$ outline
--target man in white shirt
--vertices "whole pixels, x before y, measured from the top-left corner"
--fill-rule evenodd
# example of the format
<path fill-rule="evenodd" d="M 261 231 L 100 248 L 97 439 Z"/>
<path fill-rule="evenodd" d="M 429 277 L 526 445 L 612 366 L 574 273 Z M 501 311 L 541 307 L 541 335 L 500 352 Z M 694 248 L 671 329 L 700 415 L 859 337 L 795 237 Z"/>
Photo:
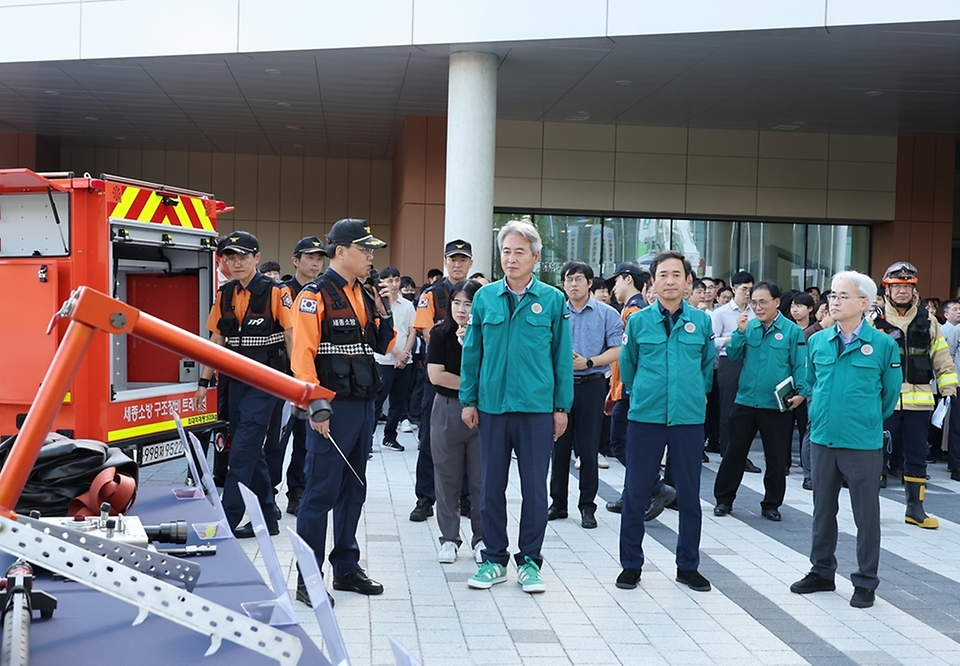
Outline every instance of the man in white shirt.
<path fill-rule="evenodd" d="M 413 329 L 415 310 L 412 304 L 404 298 L 400 297 L 400 274 L 395 267 L 387 267 L 381 273 L 381 284 L 389 288 L 390 305 L 393 311 L 393 320 L 396 333 L 396 340 L 392 352 L 386 355 L 374 354 L 379 367 L 384 384 L 375 401 L 375 413 L 379 414 L 385 401 L 389 396 L 389 408 L 381 445 L 383 449 L 403 451 L 404 447 L 397 441 L 397 430 L 401 419 L 406 417 L 413 377 L 412 351 L 417 339 Z"/>
<path fill-rule="evenodd" d="M 943 302 L 942 309 L 946 322 L 941 325 L 941 331 L 945 339 L 949 334 L 960 322 L 960 301 L 951 299 Z"/>

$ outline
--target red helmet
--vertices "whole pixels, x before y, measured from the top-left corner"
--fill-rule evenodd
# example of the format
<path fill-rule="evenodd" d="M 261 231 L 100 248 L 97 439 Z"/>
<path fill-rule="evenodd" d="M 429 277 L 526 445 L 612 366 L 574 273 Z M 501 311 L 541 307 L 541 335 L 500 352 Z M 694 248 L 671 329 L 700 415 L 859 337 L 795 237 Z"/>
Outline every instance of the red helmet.
<path fill-rule="evenodd" d="M 889 266 L 884 275 L 882 281 L 883 286 L 891 284 L 917 284 L 918 280 L 918 273 L 916 268 L 913 264 L 903 261 L 898 261 Z"/>

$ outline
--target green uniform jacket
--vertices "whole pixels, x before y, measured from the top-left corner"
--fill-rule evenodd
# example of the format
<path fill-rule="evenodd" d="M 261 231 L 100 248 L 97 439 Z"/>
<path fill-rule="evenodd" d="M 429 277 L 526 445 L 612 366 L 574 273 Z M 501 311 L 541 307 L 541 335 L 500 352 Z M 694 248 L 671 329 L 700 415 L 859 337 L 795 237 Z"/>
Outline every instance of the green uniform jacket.
<path fill-rule="evenodd" d="M 873 328 L 864 321 L 858 338 L 840 353 L 843 343 L 836 326 L 817 332 L 808 341 L 807 381 L 812 395 L 810 406 L 811 441 L 827 447 L 866 450 L 882 448 L 883 421 L 893 414 L 899 400 L 902 378 L 898 345 L 891 337 Z"/>
<path fill-rule="evenodd" d="M 474 296 L 462 351 L 460 401 L 464 407 L 474 406 L 487 413 L 551 413 L 558 409 L 569 411 L 573 401 L 573 350 L 565 296 L 558 290 L 534 278 L 526 294 L 517 304 L 515 295 L 508 291 L 504 280 L 485 285 Z M 515 305 L 511 315 L 511 300 Z"/>
<path fill-rule="evenodd" d="M 667 319 L 656 303 L 634 314 L 628 319 L 619 361 L 620 374 L 624 385 L 631 397 L 628 418 L 633 421 L 652 424 L 679 425 L 703 424 L 705 419 L 706 397 L 712 386 L 715 351 L 711 319 L 706 313 L 685 304 L 668 337 L 664 324 Z"/>
<path fill-rule="evenodd" d="M 806 341 L 801 328 L 779 313 L 767 330 L 758 319 L 749 320 L 745 333 L 736 328 L 726 348 L 728 357 L 732 361 L 744 361 L 735 402 L 745 407 L 780 410 L 773 392 L 778 384 L 792 375 L 796 391 L 806 397 Z"/>

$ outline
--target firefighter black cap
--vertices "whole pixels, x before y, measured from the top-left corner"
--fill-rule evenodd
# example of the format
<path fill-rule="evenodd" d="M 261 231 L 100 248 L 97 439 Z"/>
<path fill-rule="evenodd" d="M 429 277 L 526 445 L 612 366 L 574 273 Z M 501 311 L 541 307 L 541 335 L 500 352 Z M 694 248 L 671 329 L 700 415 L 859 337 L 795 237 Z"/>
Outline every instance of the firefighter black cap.
<path fill-rule="evenodd" d="M 448 257 L 459 254 L 472 258 L 472 245 L 468 242 L 461 239 L 456 239 L 446 243 L 444 251 L 444 257 Z"/>
<path fill-rule="evenodd" d="M 217 250 L 218 254 L 222 254 L 229 251 L 245 254 L 257 254 L 260 250 L 259 240 L 251 233 L 244 231 L 237 231 L 227 235 L 218 243 Z"/>
<path fill-rule="evenodd" d="M 634 263 L 626 262 L 617 265 L 616 269 L 613 275 L 605 280 L 604 283 L 608 291 L 612 291 L 617 277 L 621 275 L 631 275 L 634 279 L 634 284 L 637 289 L 642 289 L 645 281 L 650 276 L 640 266 Z"/>
<path fill-rule="evenodd" d="M 348 218 L 340 220 L 334 224 L 327 236 L 327 242 L 328 246 L 348 245 L 355 243 L 369 249 L 380 249 L 388 246 L 385 242 L 373 236 L 368 221 L 359 219 Z"/>
<path fill-rule="evenodd" d="M 303 237 L 296 245 L 294 249 L 293 256 L 298 257 L 305 253 L 325 253 L 325 248 L 323 243 L 317 236 Z"/>

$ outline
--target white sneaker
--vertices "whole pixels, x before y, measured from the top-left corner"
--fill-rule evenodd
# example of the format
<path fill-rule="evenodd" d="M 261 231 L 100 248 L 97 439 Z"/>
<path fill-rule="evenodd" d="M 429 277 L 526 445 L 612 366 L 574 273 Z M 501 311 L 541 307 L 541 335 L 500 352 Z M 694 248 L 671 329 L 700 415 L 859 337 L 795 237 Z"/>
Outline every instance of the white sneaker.
<path fill-rule="evenodd" d="M 399 432 L 410 433 L 414 432 L 414 427 L 412 423 L 408 419 L 404 419 L 399 425 Z"/>
<path fill-rule="evenodd" d="M 474 551 L 474 560 L 478 565 L 483 563 L 483 559 L 482 552 L 484 545 L 482 541 L 475 546 Z"/>
<path fill-rule="evenodd" d="M 603 454 L 598 454 L 598 469 L 609 469 L 610 465 L 606 458 Z"/>
<path fill-rule="evenodd" d="M 574 467 L 577 471 L 578 470 L 581 468 L 581 462 L 579 457 L 577 457 L 575 463 Z"/>
<path fill-rule="evenodd" d="M 457 544 L 452 541 L 444 541 L 441 545 L 439 552 L 438 559 L 439 563 L 454 563 L 457 558 Z"/>

